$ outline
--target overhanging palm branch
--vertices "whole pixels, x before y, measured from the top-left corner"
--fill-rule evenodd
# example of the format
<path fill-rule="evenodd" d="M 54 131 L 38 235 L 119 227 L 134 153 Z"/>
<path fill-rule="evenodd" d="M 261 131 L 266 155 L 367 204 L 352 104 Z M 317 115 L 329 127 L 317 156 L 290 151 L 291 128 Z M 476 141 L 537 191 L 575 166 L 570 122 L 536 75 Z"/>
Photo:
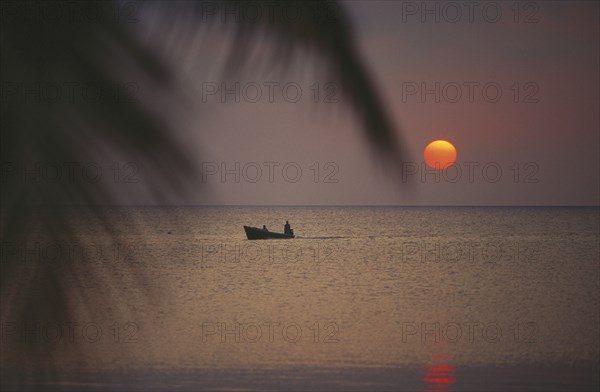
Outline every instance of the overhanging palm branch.
<path fill-rule="evenodd" d="M 134 75 L 164 95 L 176 97 L 179 89 L 170 71 L 151 50 L 140 43 L 122 18 L 115 17 L 117 9 L 123 10 L 124 2 L 106 0 L 81 2 L 43 0 L 26 2 L 2 2 L 0 80 L 2 89 L 0 149 L 3 166 L 1 208 L 1 238 L 4 249 L 36 239 L 58 243 L 79 241 L 66 207 L 76 206 L 104 221 L 104 229 L 119 240 L 104 206 L 113 202 L 110 190 L 91 182 L 61 182 L 27 181 L 10 171 L 15 168 L 32 168 L 35 163 L 99 161 L 114 153 L 137 158 L 153 175 L 145 191 L 159 203 L 183 190 L 187 180 L 193 177 L 196 169 L 173 137 L 165 119 L 125 87 L 127 76 Z M 236 37 L 227 64 L 227 72 L 234 75 L 242 68 L 250 46 L 267 33 L 277 43 L 270 53 L 272 63 L 286 68 L 294 54 L 301 50 L 314 51 L 325 66 L 323 71 L 328 80 L 338 83 L 361 125 L 367 140 L 380 157 L 397 164 L 404 157 L 398 137 L 356 48 L 350 22 L 341 5 L 333 1 L 269 1 L 254 1 L 255 6 L 275 16 L 261 18 L 257 21 L 240 20 L 224 24 L 224 28 L 233 29 Z M 73 293 L 69 277 L 99 272 L 84 265 L 38 265 L 26 274 L 21 273 L 22 259 L 18 252 L 5 251 L 3 255 L 0 282 L 2 319 L 25 322 L 42 319 L 67 320 L 70 315 L 67 297 Z M 248 6 L 244 1 L 225 0 L 206 2 L 187 1 L 135 3 L 174 16 L 163 27 L 185 16 L 196 18 L 199 25 L 208 17 L 218 24 L 224 8 L 234 12 Z M 59 99 L 54 102 L 47 97 L 37 97 L 36 86 L 64 85 L 73 82 L 80 86 L 98 86 L 110 92 L 116 92 L 120 99 Z M 38 348 L 30 355 L 51 357 L 53 352 Z M 293 9 L 297 16 L 293 20 L 283 17 L 285 9 Z M 143 269 L 132 265 L 130 273 L 143 278 Z M 10 347 L 4 346 L 2 356 L 11 355 Z M 207 14 L 207 2 L 215 9 Z M 58 8 L 64 11 L 61 17 L 56 17 Z"/>

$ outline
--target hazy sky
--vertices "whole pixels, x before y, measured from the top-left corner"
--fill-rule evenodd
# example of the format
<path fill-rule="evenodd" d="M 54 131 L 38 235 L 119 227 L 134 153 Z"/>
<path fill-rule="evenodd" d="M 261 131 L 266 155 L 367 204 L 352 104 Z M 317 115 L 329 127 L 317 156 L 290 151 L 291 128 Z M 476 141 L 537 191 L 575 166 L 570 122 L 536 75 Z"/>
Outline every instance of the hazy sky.
<path fill-rule="evenodd" d="M 279 72 L 262 65 L 261 49 L 270 50 L 269 38 L 258 43 L 242 74 L 225 81 L 221 69 L 232 39 L 225 28 L 200 37 L 193 45 L 201 45 L 204 54 L 201 59 L 191 59 L 167 41 L 168 56 L 188 89 L 193 114 L 175 118 L 182 139 L 205 171 L 205 178 L 197 178 L 197 190 L 183 202 L 190 204 L 399 205 L 599 205 L 599 23 L 597 2 L 519 2 L 518 13 L 513 2 L 479 2 L 471 9 L 463 3 L 429 2 L 423 11 L 421 2 L 383 1 L 349 1 L 343 3 L 354 24 L 357 44 L 380 90 L 383 100 L 412 153 L 403 179 L 400 173 L 378 164 L 374 153 L 366 144 L 352 111 L 332 84 L 323 75 L 319 61 L 308 53 L 299 53 L 288 72 Z M 434 139 L 448 139 L 458 148 L 458 165 L 438 175 L 424 171 L 422 153 L 425 146 Z M 408 179 L 412 179 L 412 192 L 406 191 Z M 233 92 L 223 94 L 223 86 Z"/>

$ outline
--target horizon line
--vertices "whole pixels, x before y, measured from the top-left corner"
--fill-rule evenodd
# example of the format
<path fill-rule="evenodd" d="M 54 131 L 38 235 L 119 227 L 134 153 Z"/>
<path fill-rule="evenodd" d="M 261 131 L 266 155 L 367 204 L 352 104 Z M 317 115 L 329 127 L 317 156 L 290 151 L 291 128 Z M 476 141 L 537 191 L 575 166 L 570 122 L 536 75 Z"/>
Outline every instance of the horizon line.
<path fill-rule="evenodd" d="M 518 204 L 512 205 L 493 204 L 479 205 L 407 205 L 391 204 L 304 204 L 306 205 L 298 204 L 178 204 L 113 204 L 73 205 L 61 205 L 63 204 L 53 205 L 49 204 L 47 205 L 39 205 L 31 207 L 112 207 L 367 207 L 400 208 L 404 207 L 408 208 L 423 207 L 427 208 L 436 207 L 454 207 L 458 208 L 485 207 L 495 208 L 502 207 L 525 208 L 600 208 L 600 204 L 596 205 L 539 205 L 522 205 Z"/>

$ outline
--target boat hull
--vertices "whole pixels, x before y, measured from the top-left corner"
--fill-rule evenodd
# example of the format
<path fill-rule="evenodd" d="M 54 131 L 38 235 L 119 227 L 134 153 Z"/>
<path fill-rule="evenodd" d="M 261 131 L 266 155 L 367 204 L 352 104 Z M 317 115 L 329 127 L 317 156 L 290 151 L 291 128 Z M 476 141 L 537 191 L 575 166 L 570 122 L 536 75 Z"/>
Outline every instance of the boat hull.
<path fill-rule="evenodd" d="M 243 226 L 248 240 L 271 239 L 290 239 L 295 237 L 292 233 L 292 235 L 281 233 L 273 232 L 259 228 L 247 226 Z"/>

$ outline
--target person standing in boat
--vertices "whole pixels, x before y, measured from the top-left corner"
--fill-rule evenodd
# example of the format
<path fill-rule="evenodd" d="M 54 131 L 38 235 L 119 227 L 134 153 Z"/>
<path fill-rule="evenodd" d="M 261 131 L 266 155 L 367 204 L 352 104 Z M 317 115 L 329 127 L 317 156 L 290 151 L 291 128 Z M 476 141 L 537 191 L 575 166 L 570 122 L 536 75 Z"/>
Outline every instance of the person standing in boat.
<path fill-rule="evenodd" d="M 286 224 L 284 226 L 284 233 L 290 235 L 291 235 L 292 231 L 291 232 L 291 227 L 289 223 L 290 222 L 286 220 Z"/>
<path fill-rule="evenodd" d="M 265 226 L 267 225 L 263 225 L 263 230 L 268 231 L 267 227 Z"/>

